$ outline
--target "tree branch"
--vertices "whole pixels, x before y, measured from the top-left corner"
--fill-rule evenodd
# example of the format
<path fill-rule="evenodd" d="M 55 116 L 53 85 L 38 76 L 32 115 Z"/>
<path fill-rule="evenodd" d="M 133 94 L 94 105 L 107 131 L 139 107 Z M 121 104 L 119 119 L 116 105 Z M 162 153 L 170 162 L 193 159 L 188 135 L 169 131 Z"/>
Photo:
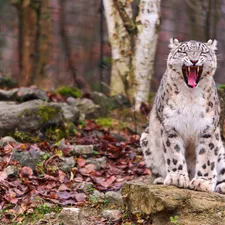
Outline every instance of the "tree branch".
<path fill-rule="evenodd" d="M 133 36 L 137 34 L 137 28 L 135 22 L 130 17 L 127 13 L 125 9 L 126 6 L 124 5 L 123 4 L 120 0 L 113 0 L 115 6 L 118 11 L 121 18 L 124 24 L 124 26 L 128 33 Z"/>

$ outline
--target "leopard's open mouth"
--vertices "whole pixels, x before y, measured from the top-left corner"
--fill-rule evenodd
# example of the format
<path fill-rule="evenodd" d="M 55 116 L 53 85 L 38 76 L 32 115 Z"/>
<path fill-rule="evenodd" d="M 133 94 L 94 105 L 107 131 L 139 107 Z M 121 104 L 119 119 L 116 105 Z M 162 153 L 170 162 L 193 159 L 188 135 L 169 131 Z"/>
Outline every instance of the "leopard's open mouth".
<path fill-rule="evenodd" d="M 201 73 L 202 75 L 203 67 L 204 66 L 189 66 L 183 65 L 182 68 L 182 70 L 184 78 L 185 81 L 188 86 L 188 87 L 193 88 L 195 88 L 197 85 L 200 79 Z"/>

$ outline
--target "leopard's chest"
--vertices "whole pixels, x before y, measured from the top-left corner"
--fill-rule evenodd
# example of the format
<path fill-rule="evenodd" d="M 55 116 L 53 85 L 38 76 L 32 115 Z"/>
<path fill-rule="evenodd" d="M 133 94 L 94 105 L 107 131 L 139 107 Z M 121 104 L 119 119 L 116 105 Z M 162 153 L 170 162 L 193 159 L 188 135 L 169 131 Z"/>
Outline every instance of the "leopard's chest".
<path fill-rule="evenodd" d="M 200 93 L 196 92 L 197 93 L 185 93 L 175 96 L 171 97 L 167 103 L 164 109 L 164 116 L 165 120 L 164 122 L 166 126 L 173 127 L 184 137 L 189 138 L 196 137 L 200 135 L 206 128 L 212 124 L 213 118 L 212 114 L 206 112 L 208 101 L 202 97 Z"/>

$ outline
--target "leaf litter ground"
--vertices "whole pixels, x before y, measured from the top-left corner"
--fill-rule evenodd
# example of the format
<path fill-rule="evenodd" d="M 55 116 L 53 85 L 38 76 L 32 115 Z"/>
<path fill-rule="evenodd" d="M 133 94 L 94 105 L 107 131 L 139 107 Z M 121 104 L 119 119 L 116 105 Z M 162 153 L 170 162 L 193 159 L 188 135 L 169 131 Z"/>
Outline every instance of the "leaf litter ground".
<path fill-rule="evenodd" d="M 113 130 L 120 133 L 124 141 L 119 141 L 106 129 L 99 125 L 94 121 L 88 120 L 81 126 L 75 137 L 71 137 L 56 144 L 45 142 L 34 144 L 27 143 L 21 144 L 9 143 L 0 149 L 0 154 L 1 158 L 0 165 L 0 208 L 1 212 L 0 217 L 2 224 L 16 224 L 24 220 L 24 215 L 34 212 L 37 205 L 42 205 L 46 201 L 56 206 L 65 207 L 82 207 L 89 204 L 88 197 L 88 192 L 83 190 L 83 183 L 92 184 L 90 192 L 95 189 L 102 192 L 111 191 L 118 191 L 125 182 L 151 174 L 144 164 L 143 156 L 139 148 L 139 135 L 133 134 L 126 129 L 122 131 Z M 42 151 L 46 153 L 42 161 L 38 163 L 35 169 L 26 166 L 22 166 L 16 161 L 11 160 L 12 154 L 14 149 L 21 151 Z M 75 145 L 94 145 L 94 150 L 92 155 L 72 155 L 72 148 Z M 75 165 L 69 172 L 64 172 L 58 168 L 62 157 L 71 157 L 75 158 Z M 5 169 L 9 166 L 17 166 L 18 172 L 16 176 L 8 176 Z M 88 159 L 104 159 L 104 163 L 97 165 L 90 160 Z M 94 135 L 97 130 L 102 135 Z M 102 218 L 102 224 L 109 224 L 104 222 Z"/>

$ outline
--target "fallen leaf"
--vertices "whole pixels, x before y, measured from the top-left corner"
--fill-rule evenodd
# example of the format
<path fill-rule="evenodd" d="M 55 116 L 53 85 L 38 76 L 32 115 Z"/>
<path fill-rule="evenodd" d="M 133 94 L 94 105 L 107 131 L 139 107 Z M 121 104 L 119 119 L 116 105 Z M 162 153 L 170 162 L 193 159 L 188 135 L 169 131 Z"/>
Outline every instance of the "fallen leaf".
<path fill-rule="evenodd" d="M 33 170 L 29 167 L 23 167 L 20 172 L 20 176 L 26 178 L 28 178 L 32 176 L 33 174 Z"/>

